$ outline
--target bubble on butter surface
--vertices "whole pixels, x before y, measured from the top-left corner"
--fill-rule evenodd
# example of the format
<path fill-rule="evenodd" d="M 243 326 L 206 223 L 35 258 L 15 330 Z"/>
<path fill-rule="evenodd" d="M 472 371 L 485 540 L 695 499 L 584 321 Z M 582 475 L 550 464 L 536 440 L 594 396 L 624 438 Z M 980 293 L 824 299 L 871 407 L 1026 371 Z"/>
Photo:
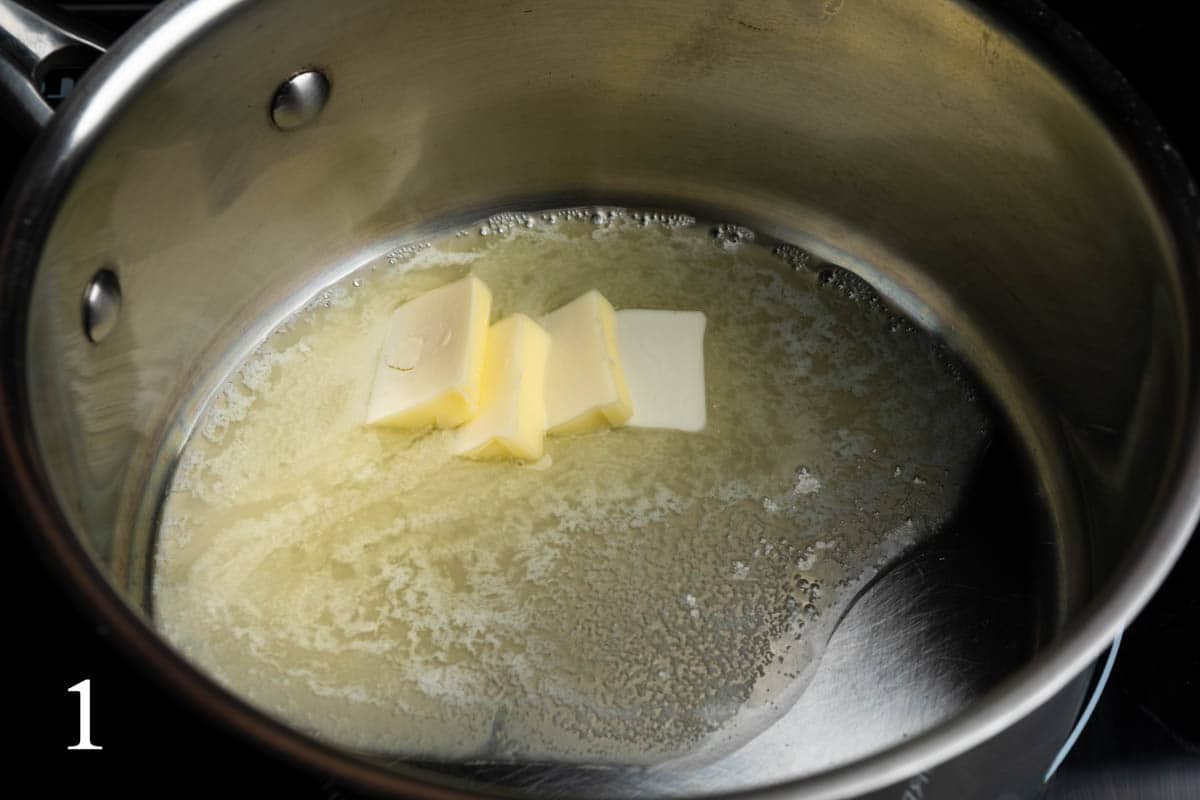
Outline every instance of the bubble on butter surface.
<path fill-rule="evenodd" d="M 304 731 L 362 750 L 435 759 L 493 758 L 653 763 L 705 748 L 732 748 L 782 712 L 800 688 L 842 607 L 879 564 L 933 531 L 953 508 L 988 424 L 959 375 L 931 353 L 931 343 L 840 273 L 795 268 L 801 257 L 739 227 L 699 225 L 688 215 L 604 208 L 501 214 L 419 246 L 402 245 L 306 305 L 229 377 L 188 443 L 163 510 L 154 577 L 155 622 L 179 649 L 233 690 Z M 491 286 L 497 319 L 517 310 L 537 316 L 595 288 L 617 307 L 696 309 L 707 313 L 708 428 L 702 433 L 619 429 L 596 435 L 547 440 L 547 458 L 533 468 L 463 461 L 450 456 L 452 434 L 400 432 L 362 426 L 377 346 L 396 305 L 471 271 Z"/>

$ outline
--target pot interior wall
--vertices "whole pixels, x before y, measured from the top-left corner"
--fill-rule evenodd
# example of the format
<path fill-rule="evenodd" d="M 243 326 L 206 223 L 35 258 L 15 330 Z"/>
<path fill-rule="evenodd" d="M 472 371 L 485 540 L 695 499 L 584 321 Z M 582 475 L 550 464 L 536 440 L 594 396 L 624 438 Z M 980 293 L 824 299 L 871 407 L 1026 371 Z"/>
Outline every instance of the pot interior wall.
<path fill-rule="evenodd" d="M 248 3 L 230 10 L 142 87 L 107 128 L 62 204 L 33 287 L 28 345 L 31 410 L 45 464 L 71 523 L 134 606 L 142 608 L 157 498 L 206 393 L 235 356 L 339 266 L 353 264 L 424 232 L 501 208 L 581 202 L 650 202 L 663 207 L 705 211 L 796 241 L 866 277 L 898 306 L 965 356 L 1009 416 L 1037 473 L 1046 516 L 1013 524 L 1045 526 L 1057 569 L 1052 628 L 1062 627 L 1131 547 L 1166 472 L 1183 422 L 1185 313 L 1175 257 L 1134 165 L 1095 115 L 1014 37 L 995 23 L 952 1 L 906 6 L 822 0 L 605 4 L 566 2 L 403 4 L 357 0 L 330 12 L 325 2 Z M 267 106 L 279 82 L 308 65 L 325 69 L 333 86 L 329 104 L 312 125 L 284 133 L 272 127 Z M 99 344 L 89 343 L 80 326 L 79 298 L 91 276 L 104 266 L 118 273 L 125 301 L 116 331 Z"/>

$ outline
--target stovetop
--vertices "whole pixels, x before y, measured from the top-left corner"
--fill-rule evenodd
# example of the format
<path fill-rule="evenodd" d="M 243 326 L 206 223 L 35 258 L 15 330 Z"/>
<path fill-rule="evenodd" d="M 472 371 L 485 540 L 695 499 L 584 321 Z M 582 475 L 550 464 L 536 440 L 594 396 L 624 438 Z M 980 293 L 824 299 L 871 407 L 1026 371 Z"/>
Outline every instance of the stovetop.
<path fill-rule="evenodd" d="M 10 632 L 5 653 L 8 693 L 16 709 L 4 717 L 18 744 L 6 759 L 9 773 L 27 772 L 53 795 L 112 790 L 130 797 L 157 797 L 172 788 L 160 784 L 164 778 L 201 794 L 248 796 L 258 793 L 295 798 L 337 798 L 349 794 L 321 777 L 301 773 L 196 716 L 115 652 L 104 629 L 90 623 L 65 595 L 24 538 L 12 535 L 5 560 Z M 1195 537 L 1162 589 L 1124 635 L 1108 684 L 1087 726 L 1046 789 L 1049 800 L 1123 800 L 1127 798 L 1200 799 L 1200 565 L 1200 539 Z M 1200 177 L 1200 119 L 1197 104 L 1194 28 L 1186 23 L 1188 3 L 1099 4 L 1082 0 L 1052 0 L 1048 4 L 1080 29 L 1127 77 L 1157 115 L 1196 175 Z M 125 29 L 153 3 L 59 3 L 116 34 Z M 92 739 L 103 751 L 67 752 L 78 736 L 78 696 L 66 690 L 86 679 L 91 680 Z M 19 144 L 0 148 L 0 186 L 6 188 L 25 148 Z M 15 520 L 0 494 L 0 520 L 15 534 Z M 0 133 L 10 132 L 0 117 Z"/>

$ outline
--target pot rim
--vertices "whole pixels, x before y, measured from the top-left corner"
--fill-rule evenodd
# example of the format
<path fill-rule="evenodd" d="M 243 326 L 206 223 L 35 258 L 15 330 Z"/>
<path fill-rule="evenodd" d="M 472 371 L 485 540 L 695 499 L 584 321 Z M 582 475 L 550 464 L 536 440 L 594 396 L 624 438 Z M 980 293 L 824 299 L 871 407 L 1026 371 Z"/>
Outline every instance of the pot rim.
<path fill-rule="evenodd" d="M 109 630 L 120 651 L 157 682 L 207 716 L 238 732 L 252 744 L 301 766 L 364 788 L 422 798 L 472 797 L 471 793 L 424 783 L 420 772 L 402 773 L 382 768 L 290 729 L 226 691 L 175 652 L 109 583 L 58 507 L 34 441 L 25 382 L 25 336 L 30 291 L 44 241 L 66 191 L 111 119 L 136 97 L 153 75 L 192 43 L 254 0 L 173 0 L 151 11 L 96 62 L 32 147 L 10 190 L 0 220 L 0 307 L 13 309 L 0 320 L 0 356 L 9 367 L 0 378 L 0 446 L 12 473 L 7 490 L 36 549 L 86 613 Z M 1110 580 L 1067 629 L 1031 661 L 950 720 L 897 745 L 845 765 L 774 786 L 753 789 L 730 796 L 830 798 L 857 795 L 901 783 L 988 740 L 1047 702 L 1095 659 L 1146 604 L 1180 555 L 1200 517 L 1200 365 L 1193 343 L 1200 340 L 1200 198 L 1181 156 L 1127 81 L 1081 34 L 1037 0 L 1000 0 L 981 7 L 975 2 L 961 2 L 973 13 L 1002 28 L 1071 89 L 1123 147 L 1172 237 L 1189 312 L 1185 320 L 1190 371 L 1186 378 L 1186 418 L 1178 456 L 1142 531 Z"/>

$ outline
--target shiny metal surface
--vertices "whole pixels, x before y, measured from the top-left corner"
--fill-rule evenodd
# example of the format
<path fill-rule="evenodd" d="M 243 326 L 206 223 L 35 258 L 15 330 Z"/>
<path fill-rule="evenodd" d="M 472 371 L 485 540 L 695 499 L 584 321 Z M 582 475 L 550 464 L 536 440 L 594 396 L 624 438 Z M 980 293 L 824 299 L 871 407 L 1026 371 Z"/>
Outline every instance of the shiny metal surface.
<path fill-rule="evenodd" d="M 1052 570 L 1016 584 L 1045 603 L 1044 613 L 992 609 L 1020 633 L 990 641 L 989 611 L 937 620 L 985 591 L 987 576 L 958 569 L 915 594 L 901 567 L 860 601 L 834 637 L 825 665 L 845 703 L 807 697 L 792 712 L 833 732 L 801 759 L 765 749 L 735 767 L 710 766 L 714 789 L 777 782 L 779 796 L 967 796 L 963 759 L 998 746 L 1005 731 L 1067 731 L 1082 689 L 1078 676 L 1147 599 L 1186 540 L 1200 504 L 1197 416 L 1198 205 L 1195 186 L 1134 102 L 1098 111 L 1023 39 L 997 20 L 952 1 L 909 6 L 854 2 L 566 3 L 399 5 L 365 0 L 343 4 L 179 1 L 157 10 L 101 59 L 41 138 L 4 215 L 1 353 L 13 368 L 3 373 L 0 431 L 26 512 L 44 547 L 133 652 L 205 711 L 298 760 L 362 786 L 432 797 L 431 772 L 349 756 L 283 729 L 197 674 L 155 638 L 143 615 L 156 497 L 200 407 L 226 366 L 312 289 L 339 271 L 431 230 L 503 208 L 583 202 L 651 203 L 748 224 L 856 270 L 971 361 L 1011 420 L 1036 468 L 1044 514 L 1008 533 L 1045 548 L 1031 563 Z M 282 138 L 261 106 L 297 64 L 322 64 L 338 83 L 320 117 Z M 127 308 L 103 347 L 92 347 L 77 325 L 79 295 L 98 267 L 119 263 Z M 984 642 L 961 668 L 937 668 L 944 643 Z M 556 769 L 537 765 L 516 776 L 520 787 L 543 789 Z M 888 685 L 870 671 L 879 663 L 913 678 Z M 1008 662 L 989 648 L 1023 642 Z M 697 789 L 679 776 L 662 790 Z M 1045 14 L 1033 9 L 1021 21 L 1035 28 Z M 887 633 L 913 633 L 892 646 Z"/>
<path fill-rule="evenodd" d="M 122 298 L 119 281 L 115 272 L 109 269 L 100 269 L 89 283 L 84 292 L 82 306 L 82 321 L 85 334 L 90 341 L 97 343 L 109 336 L 118 322 Z"/>
<path fill-rule="evenodd" d="M 53 110 L 40 93 L 40 83 L 49 70 L 68 66 L 83 67 L 91 63 L 105 50 L 104 38 L 91 31 L 83 30 L 69 21 L 48 17 L 44 8 L 32 8 L 15 0 L 0 0 L 0 98 L 8 109 L 6 117 L 31 135 L 49 123 Z"/>
<path fill-rule="evenodd" d="M 575 766 L 486 764 L 425 766 L 495 784 L 527 789 L 534 782 L 539 795 L 568 798 L 584 795 L 655 797 L 701 795 L 775 785 L 886 749 L 952 718 L 969 700 L 979 697 L 1027 661 L 1051 629 L 1053 609 L 1040 604 L 1054 592 L 1031 574 L 1048 554 L 1016 531 L 1039 528 L 1038 509 L 1012 501 L 1031 489 L 1017 484 L 1019 454 L 1000 442 L 985 455 L 961 513 L 943 532 L 868 585 L 838 624 L 807 688 L 784 716 L 750 743 L 711 763 L 666 764 L 649 770 L 582 770 Z M 1020 759 L 1011 753 L 978 760 L 973 768 L 992 798 L 1007 789 L 1023 797 L 1041 786 L 1044 766 L 1038 759 L 1064 739 L 1074 717 L 1061 712 L 1042 717 L 1035 740 L 1025 735 Z M 920 784 L 924 797 L 969 797 L 962 784 L 926 774 Z M 1077 705 L 1084 685 L 1072 686 L 1058 702 L 1069 709 Z"/>
<path fill-rule="evenodd" d="M 330 84 L 325 75 L 318 70 L 306 70 L 293 76 L 280 85 L 272 99 L 271 108 L 271 117 L 275 125 L 282 130 L 292 130 L 313 121 L 324 107 L 329 98 Z"/>

